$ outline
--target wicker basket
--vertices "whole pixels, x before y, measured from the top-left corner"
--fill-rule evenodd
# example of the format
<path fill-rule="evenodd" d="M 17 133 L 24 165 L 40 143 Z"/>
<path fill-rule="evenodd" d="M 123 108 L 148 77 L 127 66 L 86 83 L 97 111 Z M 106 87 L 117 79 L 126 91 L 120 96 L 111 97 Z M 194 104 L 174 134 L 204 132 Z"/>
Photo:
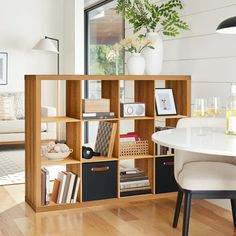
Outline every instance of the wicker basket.
<path fill-rule="evenodd" d="M 148 140 L 146 140 L 142 141 L 128 142 L 120 143 L 120 156 L 122 157 L 131 156 L 144 155 L 148 154 Z"/>

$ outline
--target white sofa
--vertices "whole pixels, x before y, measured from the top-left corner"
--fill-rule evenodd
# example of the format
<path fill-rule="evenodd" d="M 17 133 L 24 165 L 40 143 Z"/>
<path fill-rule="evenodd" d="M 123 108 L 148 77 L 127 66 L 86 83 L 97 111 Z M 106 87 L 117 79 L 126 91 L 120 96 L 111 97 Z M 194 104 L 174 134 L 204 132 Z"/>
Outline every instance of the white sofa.
<path fill-rule="evenodd" d="M 25 139 L 25 120 L 23 119 L 17 119 L 13 120 L 0 120 L 0 145 L 11 144 L 24 143 Z M 42 123 L 41 128 L 41 139 L 44 140 L 55 140 L 56 138 L 56 124 L 54 123 Z M 42 117 L 55 116 L 56 114 L 56 109 L 53 107 L 45 106 L 41 108 L 41 113 Z"/>

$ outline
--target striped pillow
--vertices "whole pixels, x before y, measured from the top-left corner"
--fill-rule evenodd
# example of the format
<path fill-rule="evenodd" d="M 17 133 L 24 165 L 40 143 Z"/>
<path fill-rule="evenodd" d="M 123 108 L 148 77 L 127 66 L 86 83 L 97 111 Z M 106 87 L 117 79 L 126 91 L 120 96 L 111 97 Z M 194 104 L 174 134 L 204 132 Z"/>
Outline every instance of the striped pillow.
<path fill-rule="evenodd" d="M 3 95 L 1 96 L 0 97 L 0 120 L 14 120 L 16 119 L 15 115 L 14 106 L 14 96 L 11 96 Z"/>

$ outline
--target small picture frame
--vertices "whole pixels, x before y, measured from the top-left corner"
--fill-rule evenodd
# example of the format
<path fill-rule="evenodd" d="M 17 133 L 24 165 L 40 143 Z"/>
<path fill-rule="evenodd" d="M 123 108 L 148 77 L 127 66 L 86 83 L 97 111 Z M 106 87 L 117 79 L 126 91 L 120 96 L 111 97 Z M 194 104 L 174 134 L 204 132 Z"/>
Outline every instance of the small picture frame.
<path fill-rule="evenodd" d="M 8 53 L 4 52 L 0 52 L 0 85 L 7 85 L 8 79 L 7 81 L 8 77 L 7 79 L 8 73 L 7 74 L 8 69 Z"/>
<path fill-rule="evenodd" d="M 177 114 L 176 109 L 175 101 L 173 93 L 173 90 L 170 88 L 156 88 L 155 91 L 155 97 L 156 111 L 156 115 L 158 116 L 171 115 L 175 115 Z"/>

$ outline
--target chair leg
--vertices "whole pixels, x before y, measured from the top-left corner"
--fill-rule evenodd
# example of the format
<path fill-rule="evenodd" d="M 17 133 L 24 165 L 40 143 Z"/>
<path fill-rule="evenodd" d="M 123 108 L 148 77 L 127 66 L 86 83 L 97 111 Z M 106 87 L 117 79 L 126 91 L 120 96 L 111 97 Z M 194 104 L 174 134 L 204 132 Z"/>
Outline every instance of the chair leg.
<path fill-rule="evenodd" d="M 179 215 L 181 207 L 183 196 L 183 190 L 182 192 L 179 188 L 178 193 L 176 204 L 175 212 L 173 222 L 172 227 L 176 228 L 178 223 Z"/>
<path fill-rule="evenodd" d="M 234 227 L 236 227 L 236 199 L 231 199 L 231 203 L 232 213 L 233 219 Z"/>
<path fill-rule="evenodd" d="M 183 223 L 182 236 L 188 236 L 189 226 L 190 215 L 191 205 L 191 193 L 187 191 L 185 193 L 184 210 Z"/>

